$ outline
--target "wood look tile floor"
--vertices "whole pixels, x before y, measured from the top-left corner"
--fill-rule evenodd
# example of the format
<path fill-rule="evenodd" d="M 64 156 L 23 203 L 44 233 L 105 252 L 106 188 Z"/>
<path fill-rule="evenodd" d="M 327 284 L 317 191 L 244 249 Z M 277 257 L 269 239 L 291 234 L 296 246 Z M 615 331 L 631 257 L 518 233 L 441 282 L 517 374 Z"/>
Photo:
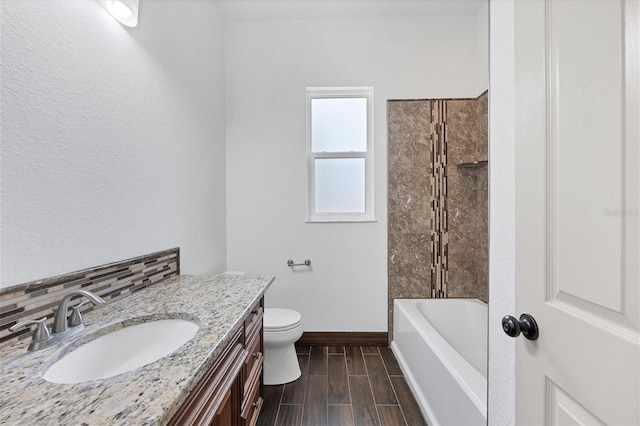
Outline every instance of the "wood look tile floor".
<path fill-rule="evenodd" d="M 258 425 L 264 426 L 287 425 L 305 425 L 328 426 L 353 425 L 379 425 L 384 426 L 407 425 L 426 425 L 419 408 L 406 382 L 391 350 L 385 347 L 308 347 L 297 347 L 302 376 L 297 380 L 289 384 L 264 387 L 264 404 L 258 420 Z"/>

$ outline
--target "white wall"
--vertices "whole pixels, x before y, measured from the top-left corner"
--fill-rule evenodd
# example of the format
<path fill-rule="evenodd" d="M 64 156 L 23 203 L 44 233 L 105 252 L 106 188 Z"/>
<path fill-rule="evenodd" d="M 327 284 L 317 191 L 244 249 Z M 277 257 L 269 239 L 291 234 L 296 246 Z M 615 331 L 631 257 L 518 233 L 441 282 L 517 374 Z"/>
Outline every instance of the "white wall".
<path fill-rule="evenodd" d="M 490 215 L 489 219 L 490 239 L 490 255 L 489 324 L 488 425 L 515 425 L 515 340 L 505 335 L 501 326 L 501 318 L 507 315 L 519 315 L 515 311 L 515 113 L 514 56 L 513 0 L 491 1 L 490 12 L 490 53 L 489 160 Z"/>
<path fill-rule="evenodd" d="M 476 92 L 481 93 L 488 89 L 489 73 L 489 2 L 486 2 L 477 13 L 475 25 L 476 33 Z"/>
<path fill-rule="evenodd" d="M 267 307 L 282 306 L 296 309 L 302 313 L 307 331 L 387 331 L 387 242 L 386 159 L 387 145 L 386 100 L 449 97 L 474 97 L 480 94 L 476 78 L 476 16 L 251 21 L 238 21 L 225 23 L 228 264 L 229 269 L 274 273 L 278 277 L 266 296 Z M 374 86 L 375 213 L 378 222 L 357 224 L 306 224 L 305 93 L 306 86 Z M 294 271 L 285 265 L 288 258 L 298 262 L 308 258 L 312 261 L 311 271 L 303 267 Z"/>
<path fill-rule="evenodd" d="M 141 1 L 139 26 L 130 30 L 116 22 L 98 1 L 60 1 L 2 0 L 2 120 L 1 155 L 1 286 L 8 286 L 177 246 L 182 248 L 182 273 L 209 273 L 224 270 L 226 261 L 223 31 L 215 6 L 205 1 Z"/>

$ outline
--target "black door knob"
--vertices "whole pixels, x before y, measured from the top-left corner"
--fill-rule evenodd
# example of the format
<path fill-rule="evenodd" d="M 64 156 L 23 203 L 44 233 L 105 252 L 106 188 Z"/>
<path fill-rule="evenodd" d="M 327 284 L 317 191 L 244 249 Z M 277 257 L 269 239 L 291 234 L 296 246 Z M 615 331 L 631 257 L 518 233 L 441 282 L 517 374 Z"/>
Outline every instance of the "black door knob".
<path fill-rule="evenodd" d="M 521 334 L 526 338 L 530 340 L 535 340 L 539 337 L 539 332 L 537 324 L 534 318 L 528 314 L 521 314 L 519 320 L 512 316 L 508 315 L 502 319 L 502 324 L 504 332 L 511 337 L 517 337 Z"/>

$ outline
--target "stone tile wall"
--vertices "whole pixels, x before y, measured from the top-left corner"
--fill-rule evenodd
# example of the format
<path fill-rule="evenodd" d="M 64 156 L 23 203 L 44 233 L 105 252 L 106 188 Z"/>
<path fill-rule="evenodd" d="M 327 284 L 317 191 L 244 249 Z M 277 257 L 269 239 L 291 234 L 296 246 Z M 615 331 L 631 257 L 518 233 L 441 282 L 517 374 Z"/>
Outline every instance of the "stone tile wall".
<path fill-rule="evenodd" d="M 389 325 L 390 337 L 392 332 L 392 306 L 394 298 L 467 297 L 488 301 L 488 166 L 481 163 L 474 167 L 458 167 L 462 163 L 487 160 L 488 144 L 488 96 L 486 92 L 477 99 L 417 100 L 388 101 L 388 207 Z"/>
<path fill-rule="evenodd" d="M 447 114 L 448 171 L 449 241 L 449 271 L 446 297 L 470 297 L 488 301 L 488 232 L 487 221 L 488 215 L 487 166 L 481 163 L 476 167 L 459 167 L 460 164 L 487 160 L 487 121 L 486 108 L 487 97 L 485 93 L 477 99 L 469 100 L 449 100 Z"/>
<path fill-rule="evenodd" d="M 392 310 L 393 298 L 431 298 L 431 276 L 432 254 L 431 231 L 431 159 L 430 120 L 431 114 L 430 101 L 389 101 L 387 105 L 388 109 L 388 219 L 388 264 L 389 324 L 392 325 Z"/>

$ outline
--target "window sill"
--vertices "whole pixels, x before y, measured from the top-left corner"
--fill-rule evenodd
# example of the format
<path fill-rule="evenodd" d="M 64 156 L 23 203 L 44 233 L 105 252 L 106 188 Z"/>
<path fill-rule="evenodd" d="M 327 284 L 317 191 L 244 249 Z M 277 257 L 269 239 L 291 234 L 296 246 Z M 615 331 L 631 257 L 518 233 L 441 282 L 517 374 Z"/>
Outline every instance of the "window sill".
<path fill-rule="evenodd" d="M 351 220 L 345 219 L 309 219 L 304 222 L 307 223 L 376 223 L 379 221 L 375 219 L 355 219 Z"/>

